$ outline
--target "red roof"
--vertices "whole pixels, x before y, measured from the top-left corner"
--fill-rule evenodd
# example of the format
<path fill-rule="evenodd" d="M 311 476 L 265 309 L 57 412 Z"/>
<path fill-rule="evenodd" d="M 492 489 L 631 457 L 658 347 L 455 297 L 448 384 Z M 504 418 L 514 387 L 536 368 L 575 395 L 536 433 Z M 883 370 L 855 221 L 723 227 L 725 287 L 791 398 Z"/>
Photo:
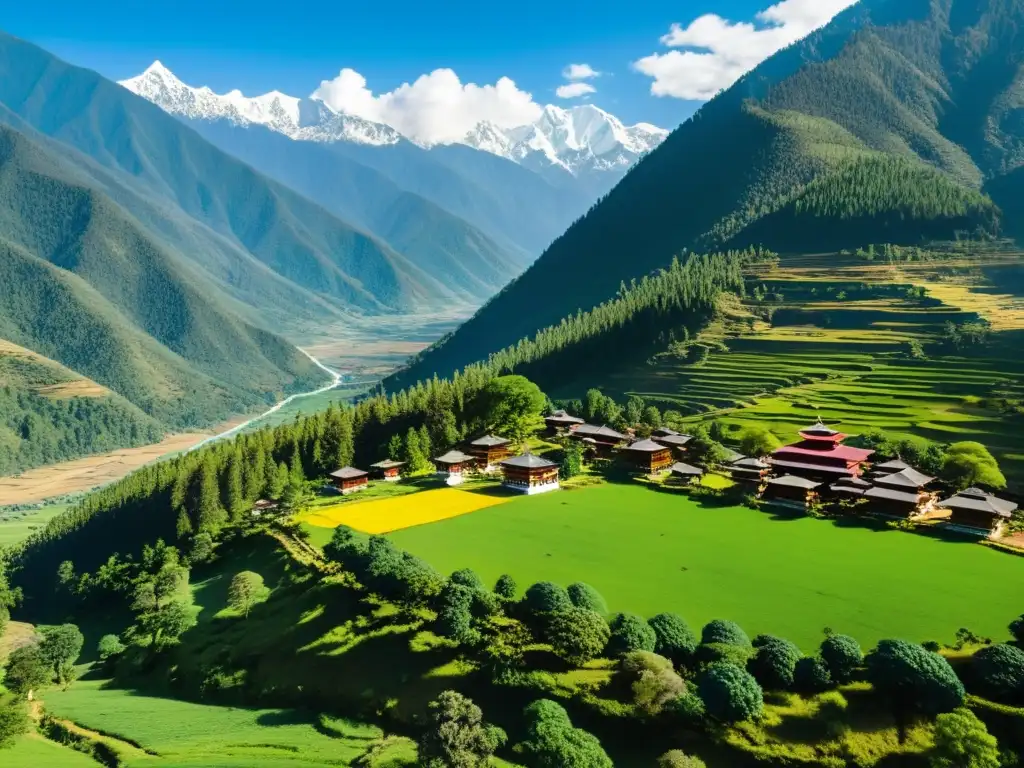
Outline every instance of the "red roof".
<path fill-rule="evenodd" d="M 828 458 L 857 463 L 866 461 L 875 452 L 868 449 L 863 449 L 842 445 L 837 445 L 833 448 L 825 450 L 819 449 L 804 448 L 797 445 L 789 445 L 776 450 L 772 455 L 779 458 L 784 456 Z"/>

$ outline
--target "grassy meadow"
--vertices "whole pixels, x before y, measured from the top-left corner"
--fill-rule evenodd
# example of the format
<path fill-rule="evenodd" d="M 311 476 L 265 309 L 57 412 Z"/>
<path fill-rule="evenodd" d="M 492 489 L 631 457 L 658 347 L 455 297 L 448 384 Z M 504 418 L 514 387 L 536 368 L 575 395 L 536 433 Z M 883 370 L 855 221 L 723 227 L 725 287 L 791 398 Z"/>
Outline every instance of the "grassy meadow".
<path fill-rule="evenodd" d="M 49 520 L 68 509 L 72 504 L 55 504 L 44 506 L 38 509 L 25 512 L 0 512 L 0 549 L 15 545 L 29 537 L 32 533 L 45 527 Z"/>
<path fill-rule="evenodd" d="M 677 611 L 696 626 L 718 617 L 736 620 L 752 635 L 765 632 L 786 636 L 807 650 L 819 644 L 824 626 L 856 636 L 866 646 L 886 637 L 951 642 L 957 629 L 963 627 L 1003 640 L 1008 622 L 1021 611 L 1013 585 L 1024 580 L 1024 560 L 971 544 L 805 518 L 789 519 L 741 507 L 705 508 L 683 496 L 623 485 L 604 486 L 521 499 L 473 514 L 389 534 L 395 544 L 427 560 L 443 573 L 470 566 L 490 584 L 502 573 L 511 573 L 522 589 L 539 580 L 550 580 L 566 585 L 576 580 L 591 583 L 605 596 L 612 611 L 631 611 L 648 617 L 662 611 Z"/>

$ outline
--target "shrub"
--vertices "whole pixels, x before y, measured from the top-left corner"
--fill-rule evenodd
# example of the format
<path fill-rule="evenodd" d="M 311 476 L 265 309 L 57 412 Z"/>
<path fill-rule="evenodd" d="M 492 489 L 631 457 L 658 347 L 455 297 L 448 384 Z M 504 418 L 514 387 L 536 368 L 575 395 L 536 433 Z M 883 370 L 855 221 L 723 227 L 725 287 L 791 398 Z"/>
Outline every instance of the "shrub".
<path fill-rule="evenodd" d="M 1024 701 L 1024 651 L 1007 644 L 1000 644 L 982 648 L 972 657 L 971 670 L 982 691 L 1000 700 L 1011 702 Z"/>
<path fill-rule="evenodd" d="M 681 750 L 672 750 L 660 756 L 657 761 L 657 768 L 705 768 L 705 763 L 700 759 L 694 756 L 690 756 Z"/>
<path fill-rule="evenodd" d="M 611 634 L 607 650 L 609 656 L 616 656 L 636 651 L 654 651 L 657 639 L 655 632 L 642 618 L 633 614 L 623 613 L 616 616 L 611 623 Z"/>
<path fill-rule="evenodd" d="M 570 610 L 557 612 L 551 615 L 545 633 L 545 637 L 559 657 L 572 664 L 581 665 L 601 655 L 608 644 L 611 633 L 607 621 L 599 613 L 579 608 L 571 608 Z"/>
<path fill-rule="evenodd" d="M 694 727 L 702 723 L 706 716 L 706 710 L 703 700 L 697 695 L 691 691 L 687 692 L 666 704 L 663 710 L 664 713 L 688 727 Z"/>
<path fill-rule="evenodd" d="M 1024 613 L 1022 615 L 1010 623 L 1009 628 L 1011 635 L 1015 638 L 1018 643 L 1024 644 Z"/>
<path fill-rule="evenodd" d="M 719 644 L 739 646 L 750 646 L 751 642 L 749 638 L 739 625 L 730 621 L 717 619 L 708 623 L 702 630 L 701 644 Z"/>
<path fill-rule="evenodd" d="M 501 729 L 483 722 L 482 710 L 469 699 L 454 691 L 443 691 L 438 698 L 429 704 L 428 724 L 419 742 L 419 757 L 426 768 L 447 768 L 451 766 L 478 766 L 487 764 L 491 755 L 506 742 L 507 737 Z"/>
<path fill-rule="evenodd" d="M 608 610 L 607 605 L 602 595 L 593 587 L 585 583 L 578 582 L 570 585 L 567 589 L 567 593 L 573 605 L 579 608 L 596 612 L 600 614 L 607 614 Z"/>
<path fill-rule="evenodd" d="M 720 662 L 728 662 L 745 669 L 747 663 L 755 651 L 752 647 L 717 643 L 698 645 L 693 658 L 699 665 L 704 666 Z"/>
<path fill-rule="evenodd" d="M 526 738 L 515 750 L 527 756 L 529 764 L 538 768 L 564 768 L 569 765 L 578 768 L 614 768 L 612 763 L 596 738 L 591 734 L 573 726 L 565 709 L 553 701 L 542 699 L 527 706 L 524 713 L 527 724 Z"/>
<path fill-rule="evenodd" d="M 928 651 L 919 645 L 899 640 L 883 640 L 867 659 L 869 679 L 877 691 L 889 697 L 898 708 L 906 710 L 918 710 L 928 714 L 937 714 L 951 711 L 962 705 L 966 696 L 963 685 L 945 659 L 937 654 Z"/>
<path fill-rule="evenodd" d="M 755 678 L 743 669 L 733 664 L 723 662 L 710 665 L 698 678 L 698 691 L 709 715 L 725 723 L 733 723 L 759 716 L 763 710 L 763 693 Z"/>
<path fill-rule="evenodd" d="M 930 760 L 931 768 L 998 768 L 1005 763 L 1001 761 L 997 740 L 989 734 L 984 724 L 968 708 L 958 708 L 951 712 L 939 715 L 936 720 L 934 732 L 934 745 Z"/>
<path fill-rule="evenodd" d="M 862 664 L 864 657 L 861 647 L 854 638 L 844 635 L 831 635 L 825 639 L 820 648 L 820 655 L 828 668 L 832 681 L 838 684 L 844 684 L 851 681 L 858 667 Z"/>
<path fill-rule="evenodd" d="M 831 686 L 832 682 L 828 667 L 823 660 L 818 657 L 807 657 L 797 660 L 794 671 L 794 687 L 797 691 L 808 694 L 814 694 L 828 690 Z"/>
<path fill-rule="evenodd" d="M 692 656 L 698 644 L 695 635 L 682 617 L 673 613 L 661 613 L 649 619 L 648 623 L 655 632 L 656 640 L 655 652 L 672 660 L 678 664 L 684 663 Z"/>
<path fill-rule="evenodd" d="M 97 648 L 98 654 L 101 661 L 106 661 L 111 658 L 120 654 L 125 650 L 125 646 L 117 635 L 109 634 L 102 637 L 99 642 Z"/>
<path fill-rule="evenodd" d="M 676 673 L 669 659 L 647 651 L 636 651 L 625 655 L 620 664 L 620 670 L 624 680 L 631 685 L 634 703 L 641 711 L 650 716 L 658 714 L 667 703 L 680 697 L 685 691 L 685 683 Z"/>
<path fill-rule="evenodd" d="M 498 596 L 506 600 L 514 600 L 517 592 L 517 585 L 513 577 L 507 574 L 504 574 L 498 578 L 495 586 L 494 591 Z"/>
<path fill-rule="evenodd" d="M 559 585 L 549 582 L 540 582 L 531 586 L 527 591 L 525 597 L 525 604 L 527 609 L 535 613 L 552 613 L 571 609 L 573 605 L 566 590 Z"/>
<path fill-rule="evenodd" d="M 764 689 L 778 691 L 790 689 L 794 685 L 795 665 L 802 655 L 796 645 L 785 639 L 769 636 L 759 636 L 754 643 L 757 652 L 747 663 L 747 669 L 758 681 Z"/>
<path fill-rule="evenodd" d="M 13 745 L 17 739 L 30 729 L 30 721 L 25 701 L 12 699 L 7 701 L 0 700 L 0 751 Z"/>

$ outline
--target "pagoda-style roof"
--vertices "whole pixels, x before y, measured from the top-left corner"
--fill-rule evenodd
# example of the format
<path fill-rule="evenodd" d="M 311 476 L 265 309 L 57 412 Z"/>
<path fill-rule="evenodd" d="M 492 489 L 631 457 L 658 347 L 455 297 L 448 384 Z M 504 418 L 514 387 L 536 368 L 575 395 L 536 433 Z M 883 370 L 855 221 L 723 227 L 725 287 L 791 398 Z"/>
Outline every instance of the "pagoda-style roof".
<path fill-rule="evenodd" d="M 656 453 L 666 451 L 667 447 L 652 440 L 641 440 L 625 447 L 623 450 L 641 453 Z"/>
<path fill-rule="evenodd" d="M 471 442 L 469 446 L 482 448 L 501 447 L 507 445 L 511 442 L 509 439 L 488 434 L 478 439 Z"/>
<path fill-rule="evenodd" d="M 434 462 L 441 464 L 447 464 L 451 465 L 476 462 L 476 458 L 457 450 L 451 450 L 443 455 L 433 459 Z"/>
<path fill-rule="evenodd" d="M 669 447 L 684 447 L 693 440 L 693 436 L 677 433 L 658 436 L 652 436 L 652 440 Z"/>
<path fill-rule="evenodd" d="M 584 423 L 575 429 L 574 434 L 579 436 L 592 437 L 596 439 L 601 438 L 618 442 L 624 442 L 630 439 L 628 436 L 606 426 L 596 426 Z"/>
<path fill-rule="evenodd" d="M 935 480 L 935 478 L 924 474 L 912 468 L 908 468 L 889 474 L 878 475 L 874 478 L 874 482 L 879 485 L 891 486 L 901 488 L 923 488 Z"/>
<path fill-rule="evenodd" d="M 845 475 L 849 476 L 853 475 L 854 471 L 848 467 L 783 460 L 772 458 L 769 460 L 772 467 L 784 470 L 794 470 L 841 476 Z"/>
<path fill-rule="evenodd" d="M 921 499 L 920 494 L 886 488 L 872 487 L 863 493 L 863 498 L 891 501 L 895 501 L 915 505 L 919 503 Z"/>
<path fill-rule="evenodd" d="M 682 462 L 674 464 L 671 468 L 671 474 L 690 477 L 699 477 L 704 474 L 704 470 Z"/>
<path fill-rule="evenodd" d="M 1018 507 L 1016 503 L 998 498 L 978 488 L 970 488 L 946 500 L 939 502 L 937 506 L 944 508 L 983 512 L 997 517 L 1010 518 Z"/>
<path fill-rule="evenodd" d="M 349 479 L 358 479 L 368 476 L 369 472 L 349 466 L 347 466 L 329 474 L 329 477 L 342 480 Z"/>
<path fill-rule="evenodd" d="M 739 469 L 762 470 L 770 469 L 770 465 L 761 459 L 750 457 L 746 457 L 733 462 L 729 466 L 730 468 Z"/>
<path fill-rule="evenodd" d="M 775 478 L 768 480 L 768 484 L 773 486 L 801 488 L 808 490 L 812 490 L 819 487 L 823 484 L 806 478 L 792 475 L 786 475 L 781 477 Z"/>
<path fill-rule="evenodd" d="M 912 468 L 910 465 L 898 458 L 882 463 L 877 463 L 872 466 L 872 470 L 876 472 L 893 473 Z"/>
<path fill-rule="evenodd" d="M 582 419 L 569 414 L 564 410 L 557 410 L 545 418 L 546 421 L 570 425 L 581 425 L 586 422 Z"/>
<path fill-rule="evenodd" d="M 795 457 L 816 457 L 826 456 L 843 460 L 850 462 L 861 463 L 867 460 L 875 452 L 869 449 L 862 449 L 839 444 L 835 444 L 834 446 L 826 449 L 801 447 L 800 445 L 794 445 L 784 446 L 773 452 L 772 457 L 790 456 Z"/>
<path fill-rule="evenodd" d="M 407 462 L 388 459 L 383 461 L 370 465 L 372 469 L 380 469 L 380 470 L 396 468 L 400 468 L 406 465 Z"/>
<path fill-rule="evenodd" d="M 542 457 L 529 453 L 507 459 L 499 463 L 504 467 L 511 467 L 523 469 L 544 469 L 556 467 L 556 463 Z"/>
<path fill-rule="evenodd" d="M 812 440 L 823 440 L 831 442 L 838 442 L 849 436 L 827 427 L 820 419 L 817 423 L 809 427 L 799 430 L 799 434 L 805 439 Z"/>

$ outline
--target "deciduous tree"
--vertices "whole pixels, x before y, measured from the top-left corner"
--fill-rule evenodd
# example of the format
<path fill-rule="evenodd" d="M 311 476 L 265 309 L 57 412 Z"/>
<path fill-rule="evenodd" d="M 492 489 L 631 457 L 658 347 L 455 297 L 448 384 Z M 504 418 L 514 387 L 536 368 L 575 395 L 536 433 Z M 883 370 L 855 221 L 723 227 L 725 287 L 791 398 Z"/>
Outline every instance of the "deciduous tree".
<path fill-rule="evenodd" d="M 965 689 L 946 659 L 915 644 L 899 640 L 881 640 L 877 647 L 866 659 L 869 679 L 877 691 L 888 697 L 896 708 L 903 711 L 915 710 L 930 714 L 949 712 L 962 705 L 966 697 Z"/>
<path fill-rule="evenodd" d="M 551 614 L 544 632 L 545 638 L 559 657 L 570 663 L 578 666 L 600 656 L 606 647 L 610 636 L 610 630 L 607 622 L 601 614 L 591 610 L 576 607 Z"/>
<path fill-rule="evenodd" d="M 579 608 L 603 614 L 607 614 L 608 608 L 605 600 L 601 594 L 591 585 L 581 582 L 577 582 L 569 585 L 566 590 L 573 605 Z"/>
<path fill-rule="evenodd" d="M 733 723 L 750 719 L 761 714 L 763 707 L 763 693 L 755 678 L 743 669 L 727 662 L 711 664 L 698 678 L 698 691 L 710 716 L 726 723 Z"/>
<path fill-rule="evenodd" d="M 516 747 L 517 751 L 527 756 L 529 763 L 537 768 L 612 768 L 613 764 L 596 737 L 589 733 L 573 726 L 566 710 L 554 701 L 539 700 L 526 707 L 524 714 L 527 724 L 526 739 Z"/>
<path fill-rule="evenodd" d="M 850 682 L 865 658 L 858 642 L 850 636 L 834 634 L 826 638 L 820 646 L 820 655 L 827 667 L 832 681 L 838 684 L 844 684 Z"/>
<path fill-rule="evenodd" d="M 607 651 L 610 656 L 617 656 L 637 651 L 646 651 L 653 652 L 657 643 L 657 637 L 654 629 L 642 618 L 632 613 L 620 613 L 611 621 L 611 634 Z"/>
<path fill-rule="evenodd" d="M 655 652 L 670 659 L 677 664 L 682 664 L 689 660 L 697 646 L 697 639 L 687 623 L 682 617 L 674 613 L 661 613 L 649 619 L 648 623 L 655 632 L 656 639 Z"/>
<path fill-rule="evenodd" d="M 251 571 L 243 571 L 238 573 L 233 577 L 228 590 L 228 604 L 233 609 L 247 617 L 251 609 L 262 597 L 266 589 L 263 577 L 258 573 Z"/>
<path fill-rule="evenodd" d="M 504 732 L 496 726 L 484 722 L 482 710 L 469 699 L 454 691 L 444 691 L 428 705 L 428 722 L 419 742 L 419 762 L 427 768 L 473 768 L 486 765 L 495 751 L 505 743 L 507 738 Z"/>
<path fill-rule="evenodd" d="M 84 642 L 84 638 L 78 627 L 72 623 L 45 629 L 39 647 L 39 651 L 44 661 L 56 676 L 58 682 L 63 685 L 68 683 L 74 678 L 74 666 L 81 652 Z"/>
<path fill-rule="evenodd" d="M 968 708 L 957 708 L 951 712 L 938 715 L 936 719 L 934 734 L 934 746 L 929 761 L 932 768 L 999 768 L 1002 764 L 996 738 L 989 734 L 984 723 L 980 720 Z"/>

